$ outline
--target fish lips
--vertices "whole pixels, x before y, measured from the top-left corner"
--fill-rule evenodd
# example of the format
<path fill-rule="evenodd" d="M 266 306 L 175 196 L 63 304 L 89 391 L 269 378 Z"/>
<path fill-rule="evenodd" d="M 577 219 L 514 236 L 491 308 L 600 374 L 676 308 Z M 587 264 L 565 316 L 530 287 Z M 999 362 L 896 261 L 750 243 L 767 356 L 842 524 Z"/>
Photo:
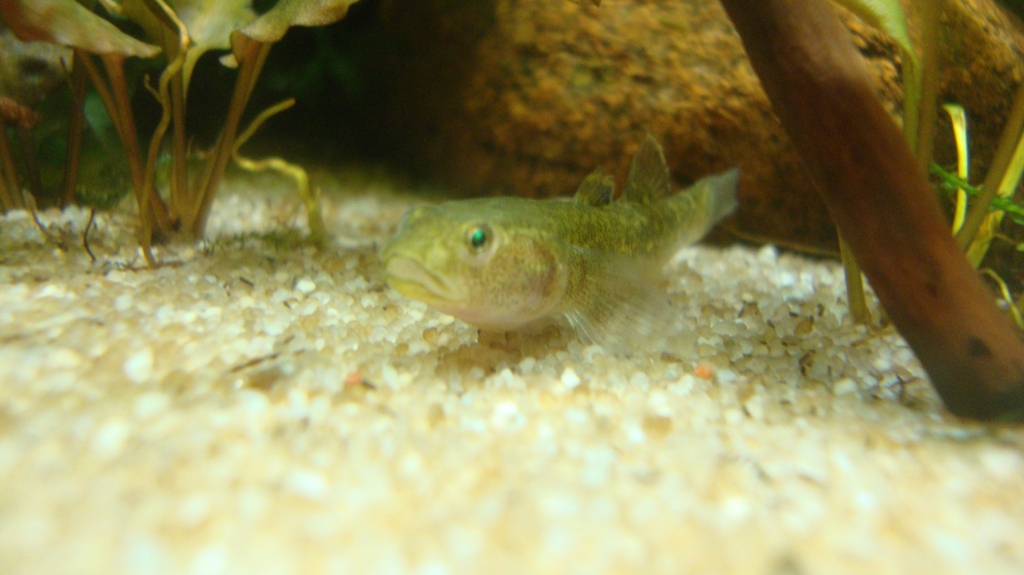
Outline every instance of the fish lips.
<path fill-rule="evenodd" d="M 385 280 L 392 288 L 406 296 L 439 307 L 459 301 L 462 294 L 444 278 L 430 271 L 413 258 L 398 255 L 387 258 L 385 265 Z"/>

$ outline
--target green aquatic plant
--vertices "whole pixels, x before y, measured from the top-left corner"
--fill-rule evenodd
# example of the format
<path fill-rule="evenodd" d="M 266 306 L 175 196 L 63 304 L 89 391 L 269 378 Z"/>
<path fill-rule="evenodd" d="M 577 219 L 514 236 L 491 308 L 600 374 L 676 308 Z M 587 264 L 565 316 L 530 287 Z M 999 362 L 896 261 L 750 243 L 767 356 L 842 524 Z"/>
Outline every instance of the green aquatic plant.
<path fill-rule="evenodd" d="M 66 204 L 75 197 L 81 152 L 86 80 L 91 82 L 110 117 L 124 149 L 141 222 L 139 240 L 149 264 L 155 264 L 150 245 L 178 231 L 197 238 L 203 235 L 212 203 L 230 159 L 236 157 L 242 116 L 270 49 L 291 26 L 322 26 L 341 19 L 356 0 L 280 0 L 262 15 L 256 15 L 249 0 L 206 2 L 194 0 L 100 0 L 111 15 L 128 19 L 141 27 L 148 44 L 133 38 L 73 0 L 0 0 L 0 16 L 17 36 L 24 40 L 42 40 L 74 49 L 71 111 L 63 195 Z M 231 50 L 221 63 L 239 69 L 224 123 L 214 146 L 204 157 L 198 175 L 191 175 L 184 120 L 192 72 L 199 57 L 210 50 Z M 141 145 L 130 101 L 125 65 L 127 58 L 151 58 L 161 53 L 167 61 L 154 87 L 147 78 L 144 85 L 159 102 L 163 113 L 145 148 Z M 166 200 L 156 191 L 157 164 L 169 130 L 171 152 L 169 187 Z M 314 197 L 297 177 L 307 207 L 314 239 L 321 242 L 324 230 Z M 265 166 L 295 174 L 294 166 L 269 161 Z"/>
<path fill-rule="evenodd" d="M 984 191 L 956 175 L 946 170 L 934 162 L 931 167 L 931 172 L 939 181 L 940 190 L 946 192 L 958 206 L 961 202 L 958 195 L 962 193 L 964 198 L 980 198 Z M 1004 212 L 1005 216 L 1018 225 L 1024 225 L 1024 203 L 1009 197 L 996 196 L 989 205 L 990 213 L 997 211 Z"/>
<path fill-rule="evenodd" d="M 0 15 L 8 27 L 23 41 L 42 41 L 71 48 L 74 54 L 73 58 L 72 91 L 75 98 L 72 114 L 68 145 L 68 156 L 64 188 L 66 196 L 72 194 L 77 180 L 81 143 L 81 128 L 84 116 L 81 109 L 84 101 L 86 75 L 90 73 L 99 78 L 100 73 L 95 59 L 100 60 L 106 71 L 106 80 L 97 85 L 97 91 L 108 111 L 128 155 L 133 186 L 141 209 L 141 171 L 134 157 L 139 153 L 135 132 L 134 119 L 130 114 L 129 99 L 123 64 L 126 58 L 151 58 L 160 52 L 157 47 L 140 41 L 122 32 L 109 22 L 77 3 L 67 0 L 3 0 L 0 4 Z"/>
<path fill-rule="evenodd" d="M 1010 198 L 1019 185 L 1024 166 L 1024 85 L 1017 90 L 1009 117 L 998 142 L 994 156 L 975 202 L 967 212 L 962 226 L 956 234 L 957 242 L 966 252 L 971 263 L 977 267 L 985 255 L 1002 219 L 1002 211 L 990 212 L 990 208 L 1001 198 Z"/>
<path fill-rule="evenodd" d="M 42 122 L 43 116 L 38 109 L 39 104 L 48 100 L 49 96 L 67 81 L 63 59 L 69 55 L 67 50 L 49 44 L 36 42 L 21 42 L 10 31 L 0 27 L 0 123 L 3 127 L 0 134 L 0 210 L 28 207 L 18 184 L 18 173 L 14 162 L 20 159 L 24 172 L 24 185 L 36 197 L 42 186 L 36 151 L 36 141 L 37 126 Z M 11 146 L 15 138 L 19 146 Z"/>
<path fill-rule="evenodd" d="M 293 106 L 295 99 L 289 99 L 265 110 L 252 122 L 247 130 L 237 138 L 232 153 L 232 157 L 238 166 L 248 171 L 257 172 L 272 170 L 282 174 L 295 181 L 299 194 L 305 205 L 310 230 L 309 241 L 315 245 L 321 245 L 326 237 L 326 230 L 324 225 L 320 207 L 318 190 L 311 187 L 308 174 L 301 166 L 288 162 L 280 157 L 271 157 L 260 160 L 253 160 L 241 155 L 239 150 L 267 119 Z"/>
<path fill-rule="evenodd" d="M 962 106 L 955 104 L 944 104 L 943 108 L 950 117 L 955 139 L 957 152 L 957 171 L 955 177 L 965 182 L 969 179 L 969 147 L 967 133 L 967 120 L 966 113 Z M 953 213 L 952 231 L 954 235 L 958 233 L 964 222 L 966 216 L 967 198 L 967 191 L 958 186 L 955 190 L 954 215 Z M 934 162 L 931 168 L 934 172 Z"/>
<path fill-rule="evenodd" d="M 954 193 L 952 232 L 970 264 L 975 268 L 979 268 L 1000 228 L 1004 215 L 1020 224 L 1024 206 L 1011 200 L 1024 172 L 1024 87 L 1018 91 L 987 176 L 980 189 L 969 184 L 969 144 L 966 112 L 958 104 L 946 104 L 942 106 L 950 118 L 957 149 L 957 172 L 955 176 L 931 162 L 937 106 L 938 68 L 936 57 L 941 11 L 945 0 L 929 0 L 916 3 L 922 26 L 920 60 L 916 57 L 902 20 L 902 4 L 897 0 L 839 0 L 864 19 L 882 29 L 897 41 L 903 58 L 904 102 L 904 133 L 922 168 L 939 178 L 938 187 Z M 995 271 L 981 270 L 998 285 L 1019 328 L 1024 329 L 1018 309 L 1011 299 L 1006 284 Z M 858 9 L 856 4 L 868 4 L 867 8 L 886 13 L 881 16 L 867 14 L 863 6 Z"/>
<path fill-rule="evenodd" d="M 914 4 L 921 23 L 921 41 L 916 49 L 912 43 L 907 28 L 903 5 L 899 0 L 836 0 L 864 21 L 889 35 L 897 44 L 901 58 L 904 95 L 903 106 L 903 133 L 922 170 L 930 169 L 936 122 L 939 69 L 936 56 L 940 26 L 940 14 L 945 0 L 923 0 Z M 983 259 L 1003 217 L 1003 206 L 1013 210 L 1013 204 L 1004 201 L 1016 188 L 1024 168 L 1024 135 L 1021 130 L 1024 119 L 1024 101 L 1016 103 L 997 152 L 990 175 L 982 189 L 989 191 L 974 195 L 969 213 L 967 188 L 960 188 L 955 203 L 953 232 L 971 264 L 977 269 Z M 846 276 L 851 315 L 858 321 L 866 321 L 867 312 L 860 271 L 846 241 L 840 236 L 841 255 Z M 950 115 L 957 144 L 959 178 L 967 180 L 968 151 L 965 112 L 956 105 L 944 105 Z"/>
<path fill-rule="evenodd" d="M 951 195 L 955 194 L 952 232 L 966 249 L 966 258 L 972 266 L 978 269 L 995 237 L 1002 237 L 1013 243 L 1018 251 L 1024 251 L 1024 244 L 1001 236 L 998 232 L 1004 217 L 1019 225 L 1024 225 L 1024 203 L 1013 200 L 1013 193 L 1018 187 L 1024 167 L 1024 134 L 1016 133 L 1020 128 L 1012 117 L 1001 138 L 1000 147 L 1005 149 L 997 151 L 997 161 L 993 165 L 1001 169 L 991 171 L 991 182 L 986 178 L 986 186 L 998 181 L 998 186 L 988 193 L 970 184 L 968 166 L 969 151 L 966 114 L 961 106 L 947 103 L 944 107 L 950 115 L 957 145 L 957 174 L 952 174 L 933 162 L 930 167 L 931 173 L 939 179 L 939 188 Z M 995 283 L 1018 329 L 1024 330 L 1024 322 L 1021 315 L 1021 301 L 1014 302 L 1007 284 L 996 271 L 987 268 L 978 270 Z M 975 199 L 972 208 L 978 225 L 973 235 L 962 234 L 967 223 L 968 197 Z M 1013 153 L 1008 162 L 1002 157 L 1015 137 Z"/>
<path fill-rule="evenodd" d="M 1001 312 L 975 268 L 970 265 L 954 238 L 920 162 L 931 154 L 925 126 L 936 124 L 923 104 L 917 150 L 911 150 L 906 137 L 882 105 L 860 54 L 827 0 L 722 0 L 775 112 L 806 164 L 821 196 L 891 320 L 914 351 L 947 408 L 955 414 L 985 420 L 1024 420 L 1024 345 L 1019 332 Z M 928 73 L 923 74 L 922 102 L 929 100 Z M 937 26 L 938 3 L 921 1 L 919 8 L 927 3 Z M 924 73 L 929 69 L 930 57 L 921 58 Z"/>
<path fill-rule="evenodd" d="M 957 144 L 957 173 L 953 174 L 933 162 L 930 167 L 931 174 L 938 178 L 938 188 L 953 196 L 954 210 L 952 231 L 966 248 L 968 259 L 975 267 L 979 266 L 992 241 L 998 234 L 998 228 L 1004 215 L 1017 225 L 1024 225 L 1024 204 L 1013 198 L 1013 192 L 1018 186 L 1024 170 L 1024 134 L 1014 135 L 1019 128 L 1013 120 L 1006 126 L 1002 139 L 1014 143 L 1013 152 L 1009 162 L 993 162 L 993 167 L 1003 165 L 1001 170 L 993 170 L 992 181 L 999 182 L 992 192 L 986 193 L 987 181 L 979 187 L 969 183 L 968 165 L 969 153 L 966 118 L 963 108 L 958 105 L 948 104 L 943 107 L 950 114 Z M 978 213 L 978 220 L 981 224 L 973 236 L 963 231 L 967 223 L 969 206 Z M 972 204 L 968 198 L 975 199 Z"/>

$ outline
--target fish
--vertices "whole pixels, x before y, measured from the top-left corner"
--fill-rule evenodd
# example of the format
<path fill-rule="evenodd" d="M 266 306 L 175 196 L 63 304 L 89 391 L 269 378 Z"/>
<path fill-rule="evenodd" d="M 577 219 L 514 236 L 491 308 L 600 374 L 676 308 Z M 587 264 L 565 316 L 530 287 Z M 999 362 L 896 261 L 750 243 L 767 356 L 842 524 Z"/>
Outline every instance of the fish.
<path fill-rule="evenodd" d="M 701 179 L 687 189 L 672 194 L 670 175 L 660 143 L 648 133 L 633 158 L 622 195 L 614 201 L 614 178 L 599 168 L 583 179 L 573 197 L 539 200 L 514 197 L 496 197 L 449 201 L 416 208 L 405 215 L 393 236 L 383 244 L 379 254 L 386 284 L 398 293 L 484 330 L 503 332 L 521 330 L 552 321 L 564 320 L 587 342 L 626 351 L 657 336 L 670 311 L 662 274 L 664 266 L 680 249 L 701 239 L 712 227 L 737 209 L 738 167 Z"/>

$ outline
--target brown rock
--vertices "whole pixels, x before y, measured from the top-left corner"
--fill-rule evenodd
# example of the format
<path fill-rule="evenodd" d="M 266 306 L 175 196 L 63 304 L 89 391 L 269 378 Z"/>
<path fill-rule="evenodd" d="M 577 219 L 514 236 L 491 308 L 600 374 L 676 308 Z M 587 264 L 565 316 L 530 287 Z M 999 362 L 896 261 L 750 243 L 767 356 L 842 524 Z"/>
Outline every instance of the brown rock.
<path fill-rule="evenodd" d="M 379 72 L 387 78 L 390 96 L 377 116 L 385 119 L 377 131 L 404 162 L 468 194 L 509 193 L 538 198 L 570 194 L 586 174 L 598 165 L 612 171 L 621 187 L 631 157 L 647 131 L 662 141 L 672 173 L 680 186 L 733 165 L 741 166 L 741 208 L 733 224 L 744 233 L 822 247 L 833 247 L 835 234 L 827 215 L 747 61 L 737 35 L 717 2 L 609 1 L 600 6 L 535 0 L 490 0 L 467 8 L 449 3 L 406 3 L 382 19 L 404 43 L 435 48 L 408 51 Z M 1024 74 L 1019 48 L 1024 44 L 1018 22 L 987 0 L 954 0 L 944 16 L 942 99 L 963 103 L 970 117 L 974 175 L 982 177 L 1009 109 L 1012 93 Z M 878 84 L 879 95 L 895 116 L 901 109 L 899 60 L 894 42 L 844 12 L 844 17 Z M 955 155 L 947 120 L 941 117 L 936 161 L 953 164 Z"/>

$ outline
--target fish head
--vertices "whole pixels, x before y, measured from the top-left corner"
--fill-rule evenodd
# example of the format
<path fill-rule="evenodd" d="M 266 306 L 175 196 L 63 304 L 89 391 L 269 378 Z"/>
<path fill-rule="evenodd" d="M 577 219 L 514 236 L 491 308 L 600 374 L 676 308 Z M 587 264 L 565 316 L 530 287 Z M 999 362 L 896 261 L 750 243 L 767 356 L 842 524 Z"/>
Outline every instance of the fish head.
<path fill-rule="evenodd" d="M 516 202 L 506 203 L 485 199 L 460 201 L 418 208 L 406 215 L 396 233 L 382 248 L 380 255 L 388 285 L 403 295 L 484 329 L 503 331 L 514 329 L 551 315 L 560 303 L 567 281 L 558 243 L 539 227 L 516 217 Z"/>

